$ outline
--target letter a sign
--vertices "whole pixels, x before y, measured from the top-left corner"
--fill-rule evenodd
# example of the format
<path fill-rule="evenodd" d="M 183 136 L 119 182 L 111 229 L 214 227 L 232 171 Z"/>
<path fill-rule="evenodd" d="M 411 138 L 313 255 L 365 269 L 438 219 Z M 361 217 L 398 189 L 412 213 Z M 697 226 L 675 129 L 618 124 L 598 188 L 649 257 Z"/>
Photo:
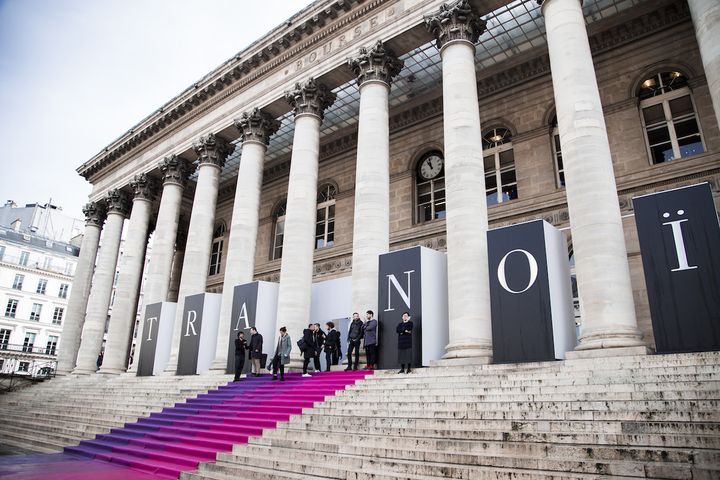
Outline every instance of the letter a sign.
<path fill-rule="evenodd" d="M 666 353 L 720 350 L 720 228 L 710 185 L 705 183 L 633 198 L 633 203 L 657 353 Z"/>

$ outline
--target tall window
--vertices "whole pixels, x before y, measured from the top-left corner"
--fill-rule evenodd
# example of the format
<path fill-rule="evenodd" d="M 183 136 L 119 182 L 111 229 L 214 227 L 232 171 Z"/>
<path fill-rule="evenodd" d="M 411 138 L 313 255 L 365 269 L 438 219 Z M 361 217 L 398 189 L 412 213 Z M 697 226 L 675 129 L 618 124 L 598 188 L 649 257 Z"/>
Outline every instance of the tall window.
<path fill-rule="evenodd" d="M 65 268 L 64 270 L 64 274 L 68 276 L 73 276 L 74 264 L 73 262 L 66 262 Z"/>
<path fill-rule="evenodd" d="M 32 352 L 36 336 L 36 333 L 30 332 L 26 332 L 23 344 L 22 351 L 25 352 Z"/>
<path fill-rule="evenodd" d="M 11 318 L 15 318 L 18 304 L 18 300 L 14 299 L 10 299 L 7 304 L 6 307 L 5 316 Z"/>
<path fill-rule="evenodd" d="M 22 266 L 27 266 L 29 259 L 29 252 L 22 251 L 20 256 L 19 263 Z"/>
<path fill-rule="evenodd" d="M 62 307 L 55 307 L 52 320 L 52 324 L 55 325 L 61 325 L 64 313 L 64 308 Z"/>
<path fill-rule="evenodd" d="M 565 178 L 559 132 L 558 127 L 557 117 L 555 114 L 551 121 L 551 137 L 552 149 L 556 179 L 556 185 L 559 187 L 566 187 Z"/>
<path fill-rule="evenodd" d="M 319 190 L 317 198 L 316 240 L 316 249 L 332 246 L 334 243 L 335 204 L 336 189 L 333 185 L 327 184 L 322 186 Z"/>
<path fill-rule="evenodd" d="M 8 346 L 11 332 L 11 330 L 7 329 L 0 329 L 0 350 L 6 350 Z"/>
<path fill-rule="evenodd" d="M 18 274 L 16 274 L 14 280 L 12 288 L 18 290 L 22 290 L 24 279 L 24 275 Z"/>
<path fill-rule="evenodd" d="M 19 362 L 17 371 L 20 372 L 28 372 L 29 370 L 30 362 L 22 361 L 20 362 Z M 31 351 L 31 348 L 30 350 L 27 351 Z"/>
<path fill-rule="evenodd" d="M 652 163 L 656 164 L 701 153 L 705 151 L 701 134 L 695 111 L 687 77 L 679 72 L 661 72 L 646 79 L 642 84 L 639 92 L 641 115 L 649 155 Z"/>
<path fill-rule="evenodd" d="M 32 309 L 30 315 L 30 320 L 33 321 L 39 321 L 42 309 L 42 304 L 34 303 L 33 302 Z"/>
<path fill-rule="evenodd" d="M 58 341 L 58 336 L 54 336 L 52 335 L 48 337 L 47 343 L 45 351 L 45 354 L 50 355 L 55 355 L 57 345 Z"/>
<path fill-rule="evenodd" d="M 274 219 L 275 217 L 271 257 L 273 259 L 280 259 L 282 256 L 282 251 L 284 236 L 284 226 L 286 210 L 286 202 L 281 203 L 273 213 Z"/>
<path fill-rule="evenodd" d="M 61 284 L 59 290 L 58 297 L 61 298 L 67 298 L 68 291 L 69 287 L 69 284 Z"/>
<path fill-rule="evenodd" d="M 0 246 L 0 261 L 2 261 L 3 260 L 6 248 L 5 246 Z"/>
<path fill-rule="evenodd" d="M 424 155 L 419 161 L 416 168 L 417 218 L 418 223 L 424 222 L 445 217 L 446 213 L 444 169 L 444 158 L 441 152 L 437 151 L 432 151 Z"/>
<path fill-rule="evenodd" d="M 51 270 L 52 266 L 52 258 L 50 257 L 44 257 L 43 265 L 43 269 L 46 270 Z"/>
<path fill-rule="evenodd" d="M 225 226 L 224 223 L 219 223 L 215 228 L 213 235 L 213 240 L 210 263 L 209 275 L 216 275 L 220 273 L 223 250 L 225 230 Z"/>
<path fill-rule="evenodd" d="M 507 128 L 495 128 L 490 130 L 483 135 L 483 148 L 487 204 L 491 205 L 518 198 L 517 184 L 512 143 L 512 134 Z"/>
<path fill-rule="evenodd" d="M 38 284 L 36 289 L 36 293 L 41 294 L 45 294 L 47 285 L 47 280 L 45 279 L 39 279 Z"/>

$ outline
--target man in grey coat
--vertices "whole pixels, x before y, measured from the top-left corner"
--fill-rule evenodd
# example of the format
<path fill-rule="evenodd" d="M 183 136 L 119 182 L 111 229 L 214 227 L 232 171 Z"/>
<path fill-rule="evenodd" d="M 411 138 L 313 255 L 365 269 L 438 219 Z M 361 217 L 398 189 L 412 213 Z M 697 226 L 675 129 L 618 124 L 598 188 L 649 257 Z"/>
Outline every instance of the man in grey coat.
<path fill-rule="evenodd" d="M 378 321 L 374 317 L 374 312 L 371 310 L 367 310 L 366 315 L 366 321 L 363 330 L 364 334 L 363 337 L 367 363 L 364 368 L 366 370 L 371 370 L 377 367 L 377 352 L 378 348 L 377 339 L 377 333 Z"/>
<path fill-rule="evenodd" d="M 277 372 L 280 371 L 280 381 L 284 381 L 284 366 L 290 363 L 291 341 L 290 337 L 287 333 L 287 329 L 284 326 L 279 329 L 280 335 L 277 343 L 272 362 L 272 368 L 273 380 L 277 380 Z"/>

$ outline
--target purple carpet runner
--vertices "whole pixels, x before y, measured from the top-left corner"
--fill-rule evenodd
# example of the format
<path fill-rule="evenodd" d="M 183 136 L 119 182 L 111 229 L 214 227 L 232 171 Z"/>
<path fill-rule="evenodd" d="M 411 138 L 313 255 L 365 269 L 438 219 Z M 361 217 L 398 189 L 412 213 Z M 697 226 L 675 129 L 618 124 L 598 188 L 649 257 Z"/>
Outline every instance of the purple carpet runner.
<path fill-rule="evenodd" d="M 234 444 L 247 443 L 249 437 L 261 435 L 263 430 L 275 428 L 277 422 L 287 421 L 291 415 L 302 413 L 303 408 L 308 408 L 363 378 L 372 371 L 318 373 L 308 378 L 295 373 L 286 375 L 284 382 L 272 381 L 270 375 L 252 377 L 228 384 L 180 403 L 120 428 L 112 429 L 110 433 L 97 435 L 95 439 L 83 441 L 77 446 L 64 448 L 67 455 L 54 456 L 53 462 L 70 470 L 76 465 L 76 473 L 60 478 L 57 469 L 52 473 L 46 469 L 33 475 L 31 466 L 34 462 L 24 463 L 25 476 L 16 478 L 50 479 L 63 478 L 83 479 L 100 478 L 98 469 L 107 468 L 107 479 L 116 473 L 121 478 L 119 469 L 124 470 L 123 480 L 141 480 L 149 478 L 177 478 L 181 472 L 195 470 L 200 462 L 214 461 L 218 452 L 230 451 Z M 78 455 L 92 460 L 80 461 Z"/>

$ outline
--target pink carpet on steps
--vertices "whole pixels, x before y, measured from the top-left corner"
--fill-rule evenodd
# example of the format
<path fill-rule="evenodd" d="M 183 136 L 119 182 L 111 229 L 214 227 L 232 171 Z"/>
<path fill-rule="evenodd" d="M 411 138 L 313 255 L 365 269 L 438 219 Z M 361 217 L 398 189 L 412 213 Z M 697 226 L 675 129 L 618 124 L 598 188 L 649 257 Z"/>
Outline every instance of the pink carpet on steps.
<path fill-rule="evenodd" d="M 0 461 L 0 477 L 32 480 L 97 479 L 145 480 L 151 478 L 177 478 L 182 471 L 194 471 L 200 462 L 214 461 L 218 452 L 229 452 L 235 444 L 247 443 L 249 437 L 261 435 L 264 429 L 275 429 L 277 422 L 287 421 L 291 415 L 297 414 L 372 373 L 364 371 L 319 373 L 308 378 L 295 373 L 287 374 L 285 382 L 272 381 L 270 375 L 250 377 L 239 382 L 232 382 L 158 412 L 105 434 L 98 435 L 92 440 L 83 441 L 77 446 L 65 448 L 65 453 L 45 462 L 31 461 L 14 465 L 14 472 L 25 475 L 12 477 L 13 471 Z"/>

